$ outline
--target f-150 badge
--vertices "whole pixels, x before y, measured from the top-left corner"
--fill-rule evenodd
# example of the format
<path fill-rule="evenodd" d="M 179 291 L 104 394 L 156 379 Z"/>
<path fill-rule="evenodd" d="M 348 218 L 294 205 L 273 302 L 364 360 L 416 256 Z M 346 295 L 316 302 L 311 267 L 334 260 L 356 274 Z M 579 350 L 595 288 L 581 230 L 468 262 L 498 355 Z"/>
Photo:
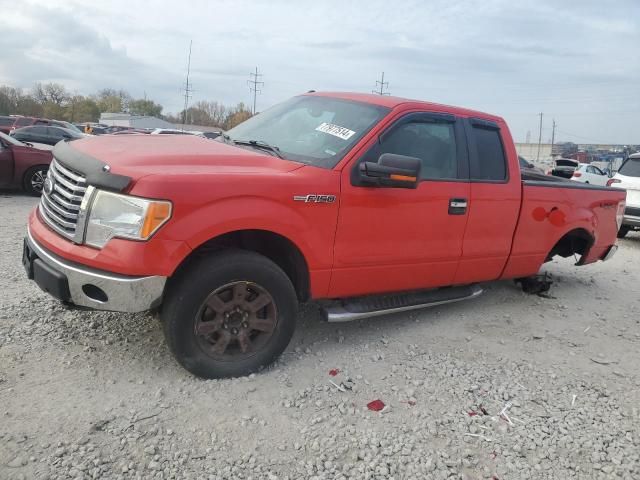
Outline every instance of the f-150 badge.
<path fill-rule="evenodd" d="M 294 201 L 299 201 L 307 203 L 333 203 L 336 199 L 336 195 L 316 194 L 310 194 L 306 195 L 299 195 L 293 197 Z"/>

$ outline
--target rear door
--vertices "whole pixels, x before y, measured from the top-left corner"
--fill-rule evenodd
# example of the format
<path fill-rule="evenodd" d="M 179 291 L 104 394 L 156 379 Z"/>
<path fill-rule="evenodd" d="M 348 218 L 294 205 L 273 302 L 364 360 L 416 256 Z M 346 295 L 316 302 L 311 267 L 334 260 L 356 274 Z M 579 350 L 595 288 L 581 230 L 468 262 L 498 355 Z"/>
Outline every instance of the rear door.
<path fill-rule="evenodd" d="M 413 112 L 400 117 L 377 137 L 371 140 L 361 156 L 344 168 L 341 174 L 340 208 L 334 250 L 334 263 L 329 296 L 338 297 L 426 288 L 452 284 L 462 252 L 462 242 L 467 218 L 466 205 L 470 191 L 464 128 L 454 116 L 424 112 Z M 382 153 L 392 153 L 420 158 L 422 162 L 421 181 L 416 189 L 370 187 L 359 183 L 358 165 L 364 161 L 377 162 Z"/>
<path fill-rule="evenodd" d="M 468 219 L 462 250 L 462 258 L 454 282 L 460 284 L 491 280 L 499 278 L 509 256 L 513 237 L 519 214 L 521 198 L 521 180 L 518 171 L 517 155 L 506 124 L 474 118 L 470 118 L 464 121 L 469 152 L 470 174 L 470 193 Z"/>

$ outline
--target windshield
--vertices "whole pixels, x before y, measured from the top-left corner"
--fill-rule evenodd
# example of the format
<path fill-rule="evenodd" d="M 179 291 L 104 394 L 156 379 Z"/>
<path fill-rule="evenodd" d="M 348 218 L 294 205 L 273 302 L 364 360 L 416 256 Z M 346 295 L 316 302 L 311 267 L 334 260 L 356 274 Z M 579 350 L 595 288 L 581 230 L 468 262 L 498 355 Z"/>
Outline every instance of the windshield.
<path fill-rule="evenodd" d="M 634 177 L 640 177 L 640 158 L 628 158 L 622 165 L 618 171 L 622 175 Z"/>
<path fill-rule="evenodd" d="M 299 96 L 277 105 L 251 118 L 227 132 L 227 140 L 242 142 L 254 141 L 274 147 L 284 158 L 301 162 L 324 168 L 333 168 L 358 140 L 362 138 L 378 121 L 388 113 L 388 108 L 368 104 L 319 96 Z M 218 137 L 217 141 L 225 141 L 224 137 Z"/>
<path fill-rule="evenodd" d="M 26 145 L 22 142 L 10 136 L 5 134 L 2 132 L 0 132 L 0 138 L 1 138 L 3 142 L 19 146 L 24 146 Z"/>

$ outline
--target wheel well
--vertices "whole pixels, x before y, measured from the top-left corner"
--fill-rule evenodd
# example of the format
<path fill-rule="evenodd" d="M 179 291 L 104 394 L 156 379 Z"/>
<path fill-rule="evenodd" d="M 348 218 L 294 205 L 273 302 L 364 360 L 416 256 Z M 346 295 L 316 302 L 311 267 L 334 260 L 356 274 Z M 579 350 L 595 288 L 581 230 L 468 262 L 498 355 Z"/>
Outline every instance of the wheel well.
<path fill-rule="evenodd" d="M 239 249 L 256 252 L 268 258 L 278 265 L 289 277 L 296 291 L 299 301 L 303 302 L 309 299 L 310 291 L 308 266 L 304 257 L 296 245 L 284 236 L 266 230 L 242 230 L 224 234 L 209 240 L 193 251 L 182 263 L 179 268 L 180 269 L 198 257 L 225 249 Z"/>
<path fill-rule="evenodd" d="M 563 236 L 554 246 L 549 253 L 546 261 L 550 261 L 554 256 L 558 255 L 565 258 L 573 255 L 578 254 L 582 257 L 589 251 L 594 242 L 593 236 L 587 231 L 583 229 L 574 229 Z"/>
<path fill-rule="evenodd" d="M 42 167 L 43 168 L 48 169 L 50 165 L 46 164 L 37 164 L 31 166 L 24 170 L 22 174 L 22 182 L 25 182 L 27 178 L 27 175 L 31 173 L 33 171 Z"/>

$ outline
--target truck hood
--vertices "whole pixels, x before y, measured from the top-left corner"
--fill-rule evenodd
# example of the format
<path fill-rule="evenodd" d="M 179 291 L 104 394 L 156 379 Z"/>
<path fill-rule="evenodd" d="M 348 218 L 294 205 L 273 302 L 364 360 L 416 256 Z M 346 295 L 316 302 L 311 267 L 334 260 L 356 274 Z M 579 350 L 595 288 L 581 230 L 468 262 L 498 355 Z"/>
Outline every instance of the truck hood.
<path fill-rule="evenodd" d="M 240 173 L 269 174 L 286 173 L 302 167 L 302 163 L 281 159 L 265 153 L 226 144 L 216 141 L 191 135 L 132 135 L 113 136 L 107 135 L 78 140 L 71 143 L 61 142 L 54 148 L 54 157 L 95 180 L 100 171 L 108 171 L 110 175 L 128 177 L 134 182 L 144 176 L 156 174 L 181 174 Z"/>

